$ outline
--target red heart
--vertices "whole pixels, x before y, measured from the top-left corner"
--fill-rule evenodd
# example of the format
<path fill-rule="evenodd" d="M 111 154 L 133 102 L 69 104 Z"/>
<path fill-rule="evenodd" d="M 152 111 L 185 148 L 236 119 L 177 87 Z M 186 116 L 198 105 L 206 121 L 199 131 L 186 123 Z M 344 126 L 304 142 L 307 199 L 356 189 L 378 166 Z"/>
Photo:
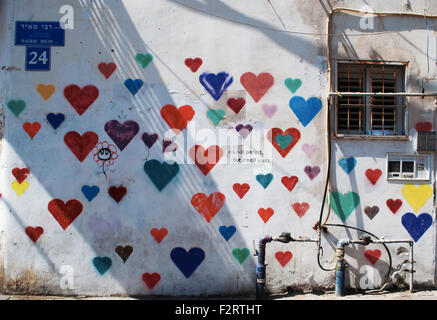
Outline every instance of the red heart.
<path fill-rule="evenodd" d="M 293 256 L 291 252 L 289 251 L 281 252 L 283 251 L 279 251 L 275 253 L 275 256 L 278 261 L 281 265 L 283 267 L 291 260 Z"/>
<path fill-rule="evenodd" d="M 432 129 L 432 123 L 430 122 L 418 122 L 415 127 L 417 132 L 430 132 Z"/>
<path fill-rule="evenodd" d="M 214 192 L 216 193 L 211 193 L 208 198 L 204 193 L 198 193 L 194 195 L 191 200 L 191 203 L 193 206 L 206 220 L 209 223 L 211 220 L 218 212 L 222 207 L 224 203 L 225 199 L 225 195 L 219 192 Z"/>
<path fill-rule="evenodd" d="M 233 186 L 233 189 L 238 196 L 239 196 L 241 200 L 248 191 L 249 191 L 250 187 L 250 185 L 246 183 L 241 184 L 237 183 L 236 182 Z"/>
<path fill-rule="evenodd" d="M 12 173 L 16 179 L 19 184 L 20 184 L 27 178 L 27 174 L 30 174 L 30 170 L 27 168 L 19 169 L 21 168 L 14 168 L 12 171 Z"/>
<path fill-rule="evenodd" d="M 64 135 L 64 141 L 65 143 L 81 163 L 96 145 L 98 142 L 98 135 L 91 131 L 86 132 L 81 136 L 77 131 L 71 131 Z"/>
<path fill-rule="evenodd" d="M 271 208 L 263 209 L 265 208 L 260 208 L 258 211 L 258 213 L 262 220 L 266 223 L 271 217 L 274 213 L 274 210 Z"/>
<path fill-rule="evenodd" d="M 366 176 L 373 185 L 375 185 L 378 180 L 382 174 L 382 171 L 379 169 L 371 170 L 373 169 L 367 169 L 365 173 Z"/>
<path fill-rule="evenodd" d="M 203 62 L 201 58 L 197 58 L 193 59 L 192 58 L 189 58 L 185 59 L 185 65 L 190 68 L 190 69 L 192 72 L 196 72 L 200 66 L 201 66 Z"/>
<path fill-rule="evenodd" d="M 298 181 L 299 180 L 297 176 L 293 176 L 289 177 L 285 176 L 281 179 L 282 184 L 291 192 L 294 188 Z"/>
<path fill-rule="evenodd" d="M 243 86 L 253 98 L 255 102 L 258 102 L 273 85 L 274 79 L 272 75 L 268 73 L 260 73 L 257 77 L 254 73 L 246 72 L 240 77 L 240 81 Z"/>
<path fill-rule="evenodd" d="M 153 274 L 148 273 L 144 273 L 142 276 L 142 279 L 149 289 L 153 289 L 158 282 L 160 281 L 161 277 L 159 273 L 151 273 Z"/>
<path fill-rule="evenodd" d="M 402 201 L 401 199 L 397 199 L 393 200 L 394 199 L 388 199 L 386 202 L 387 205 L 394 215 L 402 205 Z"/>
<path fill-rule="evenodd" d="M 372 250 L 368 249 L 370 250 L 366 250 L 364 254 L 365 256 L 369 261 L 371 263 L 374 265 L 379 259 L 381 255 L 381 251 L 378 249 Z"/>
<path fill-rule="evenodd" d="M 162 117 L 169 126 L 177 134 L 186 128 L 187 124 L 193 119 L 195 112 L 190 105 L 186 105 L 182 106 L 178 109 L 173 105 L 168 104 L 168 105 L 163 106 L 160 112 Z"/>
<path fill-rule="evenodd" d="M 245 105 L 245 99 L 243 98 L 230 98 L 231 99 L 228 99 L 227 104 L 237 115 Z"/>
<path fill-rule="evenodd" d="M 275 148 L 281 155 L 281 156 L 285 158 L 286 156 L 294 146 L 299 140 L 301 135 L 300 134 L 299 130 L 295 128 L 289 128 L 284 131 L 286 132 L 284 132 L 279 128 L 273 128 L 271 129 L 270 129 L 267 135 L 268 140 L 270 141 Z M 291 135 L 293 139 L 292 140 L 290 144 L 284 149 L 281 148 L 281 147 L 276 141 L 275 137 L 278 135 L 282 135 L 283 136 L 288 134 Z"/>
<path fill-rule="evenodd" d="M 301 203 L 297 202 L 292 205 L 292 206 L 295 211 L 299 217 L 301 217 L 306 213 L 309 208 L 310 207 L 308 203 L 304 202 Z"/>
<path fill-rule="evenodd" d="M 64 88 L 64 95 L 65 97 L 77 112 L 81 116 L 89 107 L 99 96 L 99 89 L 92 85 L 87 85 L 81 89 L 79 86 L 72 84 Z"/>
<path fill-rule="evenodd" d="M 197 166 L 205 176 L 209 173 L 218 162 L 223 155 L 223 151 L 221 147 L 214 145 L 209 147 L 205 150 L 201 145 L 195 145 L 190 149 L 189 154 L 191 158 Z"/>
<path fill-rule="evenodd" d="M 41 124 L 38 122 L 29 123 L 31 122 L 25 122 L 22 127 L 27 133 L 30 137 L 32 140 L 36 134 L 37 134 L 41 127 Z"/>
<path fill-rule="evenodd" d="M 44 231 L 42 227 L 38 226 L 34 228 L 30 226 L 29 226 L 25 228 L 25 231 L 26 233 L 33 242 L 36 242 L 40 236 Z"/>
<path fill-rule="evenodd" d="M 69 200 L 65 203 L 59 199 L 52 199 L 48 204 L 48 210 L 53 216 L 64 230 L 79 216 L 82 211 L 83 207 L 80 201 L 75 199 Z"/>
<path fill-rule="evenodd" d="M 115 187 L 117 186 L 111 186 L 108 190 L 109 195 L 118 203 L 120 202 L 127 192 L 127 188 L 123 186 Z"/>
<path fill-rule="evenodd" d="M 150 232 L 151 234 L 158 243 L 162 243 L 160 242 L 165 238 L 168 233 L 168 230 L 165 228 L 158 229 L 156 228 L 152 228 Z"/>
<path fill-rule="evenodd" d="M 112 63 L 107 63 L 101 62 L 98 66 L 99 71 L 104 75 L 107 80 L 113 73 L 116 69 L 117 67 L 115 63 L 111 62 Z"/>

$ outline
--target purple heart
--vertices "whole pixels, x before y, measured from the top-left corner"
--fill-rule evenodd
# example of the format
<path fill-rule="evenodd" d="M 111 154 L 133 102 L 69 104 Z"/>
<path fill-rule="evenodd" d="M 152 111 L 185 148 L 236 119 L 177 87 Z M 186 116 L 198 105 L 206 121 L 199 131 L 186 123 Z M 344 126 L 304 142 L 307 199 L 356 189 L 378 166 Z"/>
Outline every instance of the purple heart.
<path fill-rule="evenodd" d="M 172 152 L 177 150 L 177 144 L 172 141 L 172 140 L 163 139 L 162 147 L 163 152 Z"/>
<path fill-rule="evenodd" d="M 311 167 L 312 166 L 306 166 L 304 169 L 304 170 L 308 177 L 312 180 L 318 175 L 320 171 L 320 167 L 319 166 L 315 166 Z"/>
<path fill-rule="evenodd" d="M 236 130 L 244 139 L 250 134 L 253 129 L 253 128 L 250 124 L 246 125 L 245 125 L 240 124 L 236 126 Z"/>
<path fill-rule="evenodd" d="M 109 120 L 105 125 L 105 131 L 109 136 L 115 143 L 122 152 L 124 149 L 138 132 L 139 130 L 139 125 L 134 121 L 128 120 L 122 124 L 116 120 Z"/>
<path fill-rule="evenodd" d="M 145 133 L 142 135 L 142 139 L 145 144 L 148 148 L 151 148 L 157 140 L 158 138 L 158 134 L 156 133 L 151 134 Z"/>
<path fill-rule="evenodd" d="M 265 104 L 261 106 L 265 114 L 270 118 L 275 114 L 277 110 L 277 106 L 275 105 L 269 105 Z"/>

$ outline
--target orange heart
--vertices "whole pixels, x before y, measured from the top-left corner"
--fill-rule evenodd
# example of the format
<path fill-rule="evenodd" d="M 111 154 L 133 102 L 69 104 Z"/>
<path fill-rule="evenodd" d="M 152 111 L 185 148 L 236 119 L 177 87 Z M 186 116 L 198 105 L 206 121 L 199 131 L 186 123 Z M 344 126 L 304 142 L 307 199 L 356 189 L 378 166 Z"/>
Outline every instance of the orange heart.
<path fill-rule="evenodd" d="M 223 206 L 225 199 L 225 195 L 219 192 L 211 193 L 208 198 L 204 193 L 198 193 L 194 195 L 191 200 L 191 203 L 196 210 L 203 216 L 208 223 L 211 221 L 211 220 Z"/>
<path fill-rule="evenodd" d="M 38 122 L 29 123 L 31 122 L 25 122 L 23 125 L 23 129 L 27 132 L 31 139 L 33 139 L 36 134 L 37 134 L 41 127 L 41 124 Z"/>
<path fill-rule="evenodd" d="M 262 220 L 266 223 L 271 217 L 274 213 L 274 210 L 271 208 L 263 209 L 265 208 L 260 208 L 258 211 L 258 213 Z"/>
<path fill-rule="evenodd" d="M 169 127 L 173 129 L 176 134 L 180 132 L 185 129 L 189 121 L 193 119 L 195 112 L 191 106 L 187 105 L 182 106 L 178 109 L 173 105 L 170 104 L 163 106 L 160 112 L 162 117 L 169 126 Z"/>
<path fill-rule="evenodd" d="M 51 97 L 55 90 L 55 86 L 51 84 L 46 85 L 41 83 L 37 85 L 36 89 L 37 91 L 44 100 L 48 100 Z"/>

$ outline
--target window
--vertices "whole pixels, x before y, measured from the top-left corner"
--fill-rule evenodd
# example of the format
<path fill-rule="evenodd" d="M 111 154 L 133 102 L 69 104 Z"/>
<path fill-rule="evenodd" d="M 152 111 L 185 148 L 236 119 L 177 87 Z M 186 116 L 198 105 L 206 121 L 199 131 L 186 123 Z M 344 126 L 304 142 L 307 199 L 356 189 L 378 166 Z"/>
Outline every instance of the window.
<path fill-rule="evenodd" d="M 429 161 L 429 155 L 410 155 L 388 154 L 387 157 L 387 180 L 429 180 L 430 176 Z"/>
<path fill-rule="evenodd" d="M 336 101 L 337 106 L 336 113 L 337 119 L 336 126 L 338 134 L 347 135 L 388 136 L 394 136 L 405 135 L 405 96 L 393 95 L 393 93 L 401 93 L 405 91 L 405 69 L 404 65 L 365 62 L 355 63 L 351 63 L 337 62 L 337 73 L 336 92 L 363 93 L 382 93 L 385 95 L 341 95 L 337 96 Z"/>

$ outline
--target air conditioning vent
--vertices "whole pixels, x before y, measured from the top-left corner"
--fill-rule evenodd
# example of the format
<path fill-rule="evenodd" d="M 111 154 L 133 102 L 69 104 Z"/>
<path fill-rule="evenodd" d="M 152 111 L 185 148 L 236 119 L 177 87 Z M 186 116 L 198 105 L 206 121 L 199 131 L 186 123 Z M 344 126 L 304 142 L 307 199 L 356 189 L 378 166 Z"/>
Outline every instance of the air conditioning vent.
<path fill-rule="evenodd" d="M 417 150 L 420 151 L 435 151 L 436 149 L 436 132 L 417 132 Z"/>

